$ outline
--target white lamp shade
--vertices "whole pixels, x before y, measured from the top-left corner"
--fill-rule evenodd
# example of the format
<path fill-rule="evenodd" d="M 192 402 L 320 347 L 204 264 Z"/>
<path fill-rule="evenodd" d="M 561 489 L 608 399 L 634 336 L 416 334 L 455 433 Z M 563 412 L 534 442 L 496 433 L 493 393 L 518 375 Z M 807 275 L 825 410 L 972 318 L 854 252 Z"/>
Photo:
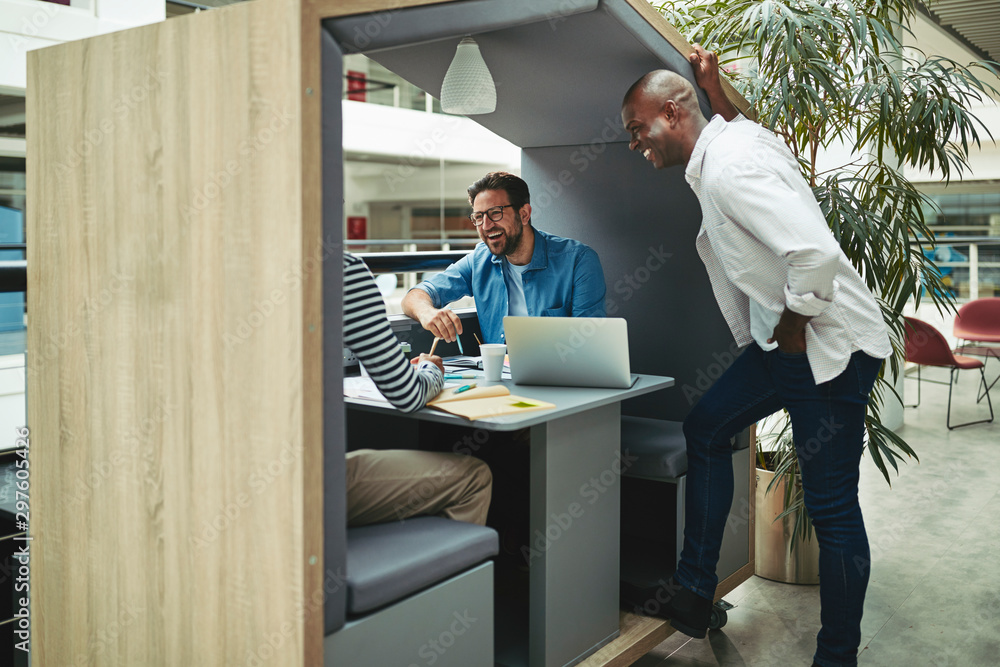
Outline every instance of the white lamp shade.
<path fill-rule="evenodd" d="M 477 43 L 470 36 L 462 39 L 457 48 L 455 56 L 446 73 L 442 84 L 441 97 L 442 110 L 447 113 L 469 115 L 492 113 L 496 108 L 496 89 L 490 72 L 481 54 Z"/>

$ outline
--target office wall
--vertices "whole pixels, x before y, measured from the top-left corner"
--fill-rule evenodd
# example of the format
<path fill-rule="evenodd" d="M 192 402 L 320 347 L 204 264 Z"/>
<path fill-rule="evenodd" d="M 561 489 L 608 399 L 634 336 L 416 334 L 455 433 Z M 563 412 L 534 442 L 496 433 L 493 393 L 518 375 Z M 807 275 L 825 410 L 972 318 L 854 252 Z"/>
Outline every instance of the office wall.
<path fill-rule="evenodd" d="M 165 0 L 93 0 L 68 6 L 34 0 L 0 0 L 0 87 L 24 89 L 26 85 L 26 53 L 31 50 L 114 31 L 164 20 L 165 16 Z"/>
<path fill-rule="evenodd" d="M 701 219 L 700 208 L 679 167 L 657 172 L 623 143 L 606 142 L 598 135 L 594 142 L 583 145 L 524 149 L 522 156 L 522 175 L 531 187 L 534 225 L 540 229 L 586 242 L 599 253 L 606 278 L 608 315 L 628 320 L 630 356 L 633 372 L 671 376 L 677 380 L 675 387 L 624 403 L 622 414 L 680 420 L 731 360 L 735 345 L 712 293 L 707 274 L 694 246 Z"/>

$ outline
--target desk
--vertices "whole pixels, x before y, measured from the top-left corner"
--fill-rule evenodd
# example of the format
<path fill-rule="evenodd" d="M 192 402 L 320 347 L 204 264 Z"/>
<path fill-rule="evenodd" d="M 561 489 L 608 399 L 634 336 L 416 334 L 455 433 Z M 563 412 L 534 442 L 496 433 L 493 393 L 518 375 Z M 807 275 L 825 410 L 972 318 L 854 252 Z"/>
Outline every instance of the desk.
<path fill-rule="evenodd" d="M 506 432 L 531 427 L 529 536 L 532 550 L 529 555 L 528 660 L 529 667 L 561 667 L 579 662 L 619 635 L 619 563 L 620 475 L 623 464 L 620 454 L 620 401 L 673 386 L 673 378 L 641 375 L 630 389 L 618 389 L 524 386 L 502 381 L 514 394 L 554 403 L 556 409 L 470 421 L 426 407 L 406 417 Z M 386 403 L 345 397 L 345 404 L 351 409 L 401 415 Z"/>

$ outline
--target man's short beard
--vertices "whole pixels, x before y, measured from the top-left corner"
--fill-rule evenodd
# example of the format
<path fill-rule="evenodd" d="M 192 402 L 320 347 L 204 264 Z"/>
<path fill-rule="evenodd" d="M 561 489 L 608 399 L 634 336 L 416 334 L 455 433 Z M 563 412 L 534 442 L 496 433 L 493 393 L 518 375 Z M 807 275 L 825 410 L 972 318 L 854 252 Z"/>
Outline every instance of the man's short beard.
<path fill-rule="evenodd" d="M 507 233 L 504 245 L 499 252 L 494 255 L 498 257 L 505 257 L 516 252 L 519 248 L 523 240 L 523 234 L 524 226 L 520 214 L 515 212 L 514 217 L 515 222 L 516 236 Z"/>

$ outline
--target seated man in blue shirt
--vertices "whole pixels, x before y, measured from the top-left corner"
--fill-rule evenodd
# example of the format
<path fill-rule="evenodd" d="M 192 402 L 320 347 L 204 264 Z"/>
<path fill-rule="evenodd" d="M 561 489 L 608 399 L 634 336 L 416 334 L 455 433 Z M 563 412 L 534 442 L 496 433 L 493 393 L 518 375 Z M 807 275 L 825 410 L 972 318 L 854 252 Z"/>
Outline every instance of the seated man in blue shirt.
<path fill-rule="evenodd" d="M 403 312 L 436 336 L 452 343 L 463 330 L 458 316 L 445 306 L 469 294 L 475 298 L 484 343 L 504 343 L 503 317 L 507 315 L 605 317 L 605 281 L 600 261 L 595 251 L 580 242 L 555 236 L 535 229 L 531 223 L 531 208 L 528 186 L 520 177 L 504 172 L 491 172 L 467 188 L 473 211 L 470 216 L 482 240 L 472 252 L 437 275 L 411 289 L 402 301 Z"/>

